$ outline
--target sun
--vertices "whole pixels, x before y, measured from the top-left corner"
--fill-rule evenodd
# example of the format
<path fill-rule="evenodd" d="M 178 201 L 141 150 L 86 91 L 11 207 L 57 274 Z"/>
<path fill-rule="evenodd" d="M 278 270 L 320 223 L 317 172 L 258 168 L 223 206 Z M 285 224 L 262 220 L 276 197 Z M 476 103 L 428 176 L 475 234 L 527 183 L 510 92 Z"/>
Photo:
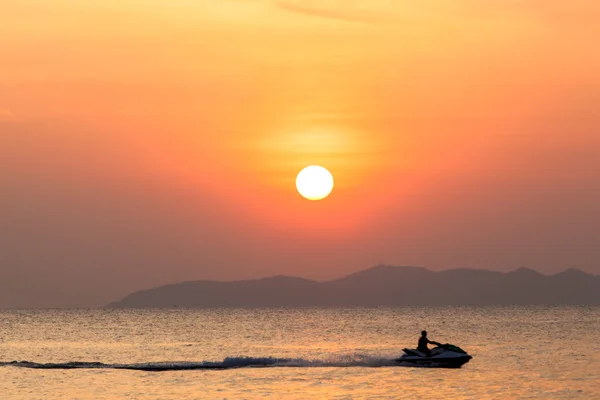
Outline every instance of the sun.
<path fill-rule="evenodd" d="M 299 193 L 305 198 L 311 200 L 321 200 L 327 197 L 332 191 L 334 184 L 333 176 L 326 168 L 316 165 L 312 165 L 306 167 L 299 172 L 296 179 L 296 186 Z"/>

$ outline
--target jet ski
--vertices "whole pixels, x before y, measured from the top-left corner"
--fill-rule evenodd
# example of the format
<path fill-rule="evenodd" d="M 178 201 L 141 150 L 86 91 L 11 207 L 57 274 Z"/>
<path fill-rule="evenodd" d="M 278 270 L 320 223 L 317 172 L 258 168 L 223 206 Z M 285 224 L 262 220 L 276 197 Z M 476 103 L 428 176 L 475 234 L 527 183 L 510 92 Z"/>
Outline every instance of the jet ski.
<path fill-rule="evenodd" d="M 403 349 L 404 353 L 400 358 L 393 360 L 403 366 L 438 368 L 458 368 L 470 361 L 472 357 L 459 347 L 451 344 L 439 344 L 438 346 L 432 349 L 430 356 L 415 349 Z"/>

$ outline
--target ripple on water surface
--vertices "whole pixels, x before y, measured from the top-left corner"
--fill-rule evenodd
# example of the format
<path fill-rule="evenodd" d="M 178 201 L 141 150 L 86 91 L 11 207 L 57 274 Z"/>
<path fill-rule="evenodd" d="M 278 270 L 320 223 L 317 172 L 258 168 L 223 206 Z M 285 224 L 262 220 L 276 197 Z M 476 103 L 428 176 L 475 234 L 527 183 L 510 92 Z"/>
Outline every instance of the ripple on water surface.
<path fill-rule="evenodd" d="M 579 307 L 507 307 L 485 308 L 449 307 L 443 308 L 349 309 L 157 310 L 10 310 L 0 312 L 0 381 L 7 398 L 31 399 L 72 398 L 90 399 L 127 397 L 139 399 L 218 398 L 257 398 L 272 397 L 314 399 L 329 398 L 541 398 L 600 398 L 600 308 Z M 460 370 L 422 369 L 394 367 L 390 361 L 401 353 L 401 347 L 414 346 L 419 333 L 425 327 L 433 340 L 458 344 L 475 357 Z"/>

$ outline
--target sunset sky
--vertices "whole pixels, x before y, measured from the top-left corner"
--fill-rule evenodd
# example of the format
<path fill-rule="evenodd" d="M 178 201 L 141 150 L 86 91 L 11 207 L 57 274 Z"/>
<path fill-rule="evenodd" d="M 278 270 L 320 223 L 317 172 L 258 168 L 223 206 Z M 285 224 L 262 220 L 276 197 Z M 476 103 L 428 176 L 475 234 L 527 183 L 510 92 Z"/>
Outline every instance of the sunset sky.
<path fill-rule="evenodd" d="M 0 10 L 0 307 L 100 306 L 136 290 L 188 280 L 207 279 L 232 280 L 283 274 L 324 280 L 380 264 L 424 266 L 431 269 L 476 268 L 505 271 L 526 267 L 552 274 L 572 267 L 600 275 L 600 1 L 592 0 L 142 0 L 2 0 Z M 321 201 L 306 201 L 295 189 L 296 173 L 311 163 L 327 167 L 336 179 L 333 194 Z"/>

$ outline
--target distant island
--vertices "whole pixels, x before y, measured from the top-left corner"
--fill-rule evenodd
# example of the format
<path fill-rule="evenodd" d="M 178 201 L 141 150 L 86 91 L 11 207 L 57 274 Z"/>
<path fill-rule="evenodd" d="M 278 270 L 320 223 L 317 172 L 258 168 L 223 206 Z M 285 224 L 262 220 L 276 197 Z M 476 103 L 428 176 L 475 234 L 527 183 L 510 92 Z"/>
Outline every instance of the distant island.
<path fill-rule="evenodd" d="M 417 267 L 399 267 L 381 265 L 334 280 L 321 282 L 296 277 L 280 276 L 251 280 L 225 282 L 219 281 L 192 281 L 162 286 L 136 292 L 106 306 L 112 308 L 168 308 L 175 307 L 198 308 L 225 307 L 317 307 L 437 306 L 450 305 L 454 306 L 523 305 L 600 305 L 600 277 L 572 269 L 550 276 L 525 268 L 506 273 L 471 269 L 455 269 L 436 272 Z"/>

